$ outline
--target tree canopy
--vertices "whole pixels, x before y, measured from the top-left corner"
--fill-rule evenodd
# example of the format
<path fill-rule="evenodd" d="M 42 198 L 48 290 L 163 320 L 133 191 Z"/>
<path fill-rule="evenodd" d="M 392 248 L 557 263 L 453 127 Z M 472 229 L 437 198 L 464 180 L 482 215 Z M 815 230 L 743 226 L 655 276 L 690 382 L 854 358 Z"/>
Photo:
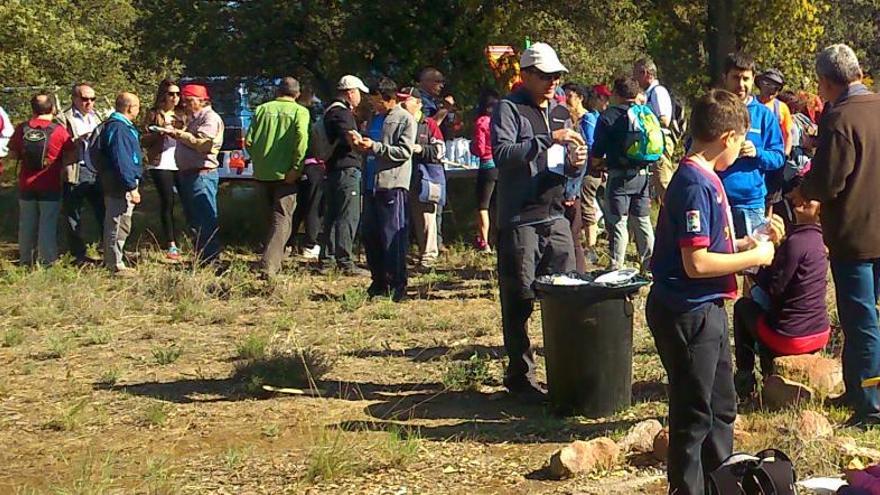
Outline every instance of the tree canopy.
<path fill-rule="evenodd" d="M 165 75 L 275 76 L 292 74 L 313 84 L 323 96 L 332 90 L 333 81 L 346 72 L 367 76 L 388 75 L 402 84 L 413 82 L 419 69 L 430 64 L 447 73 L 451 89 L 468 100 L 483 86 L 495 84 L 483 52 L 487 44 L 510 44 L 520 49 L 526 39 L 551 43 L 572 71 L 571 78 L 585 83 L 608 82 L 616 74 L 627 71 L 636 58 L 650 54 L 660 67 L 662 78 L 683 95 L 694 95 L 718 74 L 721 57 L 732 49 L 749 50 L 762 68 L 780 68 L 794 88 L 813 86 L 813 58 L 818 48 L 834 42 L 847 42 L 857 50 L 869 72 L 880 63 L 880 0 L 843 0 L 833 3 L 828 0 L 706 0 L 600 0 L 548 6 L 522 0 L 411 0 L 403 10 L 380 2 L 360 0 L 260 0 L 238 1 L 176 0 L 7 0 L 0 4 L 0 68 L 4 86 L 68 87 L 75 80 L 93 80 L 101 93 L 109 95 L 122 88 L 146 91 Z"/>

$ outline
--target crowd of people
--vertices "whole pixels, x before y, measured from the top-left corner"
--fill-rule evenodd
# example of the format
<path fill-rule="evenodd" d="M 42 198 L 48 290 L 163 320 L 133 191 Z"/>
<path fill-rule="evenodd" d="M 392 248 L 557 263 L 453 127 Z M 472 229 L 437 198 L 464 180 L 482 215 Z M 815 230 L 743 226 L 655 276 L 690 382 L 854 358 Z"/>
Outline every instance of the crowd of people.
<path fill-rule="evenodd" d="M 819 53 L 816 64 L 819 97 L 785 90 L 784 74 L 772 67 L 758 74 L 753 58 L 741 52 L 728 55 L 718 87 L 697 98 L 687 120 L 680 100 L 659 81 L 657 65 L 650 59 L 636 60 L 630 73 L 608 85 L 560 84 L 567 71 L 551 46 L 537 42 L 521 53 L 519 81 L 507 96 L 486 88 L 476 104 L 471 151 L 478 159 L 475 249 L 497 254 L 503 338 L 509 360 L 503 383 L 516 399 L 543 403 L 547 393 L 536 378 L 534 353 L 527 327 L 535 303 L 533 284 L 540 275 L 626 267 L 630 234 L 635 238 L 639 269 L 654 281 L 646 303 L 646 318 L 669 379 L 669 482 L 676 494 L 703 493 L 705 476 L 731 453 L 737 401 L 750 400 L 757 388 L 756 363 L 764 377 L 773 374 L 773 357 L 817 352 L 827 345 L 831 331 L 825 299 L 829 265 L 834 279 L 840 320 L 845 336 L 843 358 L 846 393 L 837 401 L 853 409 L 852 426 L 880 424 L 880 400 L 875 389 L 860 387 L 863 380 L 880 374 L 880 332 L 875 304 L 880 290 L 880 206 L 871 196 L 880 186 L 880 127 L 876 124 L 880 98 L 862 85 L 862 71 L 852 49 L 836 44 Z M 279 80 L 276 98 L 257 107 L 244 142 L 262 195 L 272 211 L 260 265 L 265 277 L 276 277 L 302 223 L 306 223 L 301 255 L 345 274 L 370 276 L 369 295 L 405 299 L 409 264 L 431 268 L 442 250 L 442 210 L 446 203 L 445 142 L 462 131 L 462 118 L 439 70 L 426 68 L 414 86 L 402 86 L 383 76 L 369 86 L 352 74 L 339 78 L 334 98 L 325 107 L 292 76 Z M 161 241 L 169 261 L 181 259 L 173 211 L 179 197 L 199 262 L 211 263 L 221 254 L 218 232 L 218 156 L 225 128 L 205 86 L 163 80 L 149 110 L 141 113 L 139 97 L 126 91 L 116 96 L 115 111 L 103 122 L 94 110 L 95 91 L 87 82 L 73 85 L 71 108 L 59 113 L 50 94 L 35 94 L 31 100 L 32 117 L 14 128 L 1 124 L 10 158 L 18 162 L 20 263 L 52 264 L 58 257 L 56 226 L 63 216 L 71 255 L 79 263 L 91 263 L 81 219 L 87 208 L 102 227 L 103 264 L 116 274 L 130 274 L 123 252 L 146 169 L 158 193 Z M 733 313 L 735 352 L 731 353 L 724 300 L 737 299 Z M 600 219 L 608 239 L 610 263 L 599 267 Z M 368 271 L 356 265 L 356 239 L 363 243 Z M 655 234 L 651 205 L 660 205 Z M 369 116 L 361 119 L 362 101 L 368 100 Z M 673 157 L 677 147 L 686 153 L 677 164 Z M 740 291 L 736 273 L 746 276 Z"/>

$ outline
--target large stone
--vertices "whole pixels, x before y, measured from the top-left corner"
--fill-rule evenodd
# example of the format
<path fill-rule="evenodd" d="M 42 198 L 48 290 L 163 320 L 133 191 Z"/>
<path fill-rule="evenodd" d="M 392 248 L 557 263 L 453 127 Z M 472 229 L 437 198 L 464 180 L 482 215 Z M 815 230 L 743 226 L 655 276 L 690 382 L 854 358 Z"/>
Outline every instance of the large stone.
<path fill-rule="evenodd" d="M 609 469 L 616 464 L 620 455 L 620 449 L 614 441 L 605 437 L 585 441 L 575 441 L 559 450 L 551 456 L 549 464 L 549 475 L 555 479 L 564 479 L 579 473 L 588 473 L 599 470 Z"/>
<path fill-rule="evenodd" d="M 791 380 L 778 375 L 771 375 L 764 380 L 762 391 L 762 400 L 765 407 L 772 410 L 780 409 L 796 404 L 809 402 L 814 397 L 815 393 L 811 388 L 802 383 Z"/>
<path fill-rule="evenodd" d="M 832 425 L 825 416 L 817 412 L 808 410 L 804 410 L 800 414 L 796 424 L 798 437 L 804 440 L 810 440 L 829 437 L 833 436 L 834 432 Z"/>
<path fill-rule="evenodd" d="M 813 389 L 821 397 L 842 393 L 844 387 L 841 363 L 837 360 L 816 354 L 805 355 L 780 357 L 774 359 L 774 367 L 776 373 L 788 379 L 802 383 Z"/>
<path fill-rule="evenodd" d="M 618 444 L 622 453 L 648 453 L 653 451 L 654 439 L 663 428 L 659 421 L 651 419 L 639 423 L 633 426 Z"/>
<path fill-rule="evenodd" d="M 653 441 L 653 454 L 654 458 L 662 462 L 665 462 L 667 458 L 669 445 L 669 433 L 668 428 L 664 428 L 658 432 Z"/>

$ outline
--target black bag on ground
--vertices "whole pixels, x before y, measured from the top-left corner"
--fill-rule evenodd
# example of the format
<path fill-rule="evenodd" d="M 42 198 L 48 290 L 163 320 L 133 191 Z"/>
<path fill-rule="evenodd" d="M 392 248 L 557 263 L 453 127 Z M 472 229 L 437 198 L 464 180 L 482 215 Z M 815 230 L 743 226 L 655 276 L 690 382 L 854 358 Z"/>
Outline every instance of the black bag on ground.
<path fill-rule="evenodd" d="M 776 449 L 768 449 L 758 453 L 754 456 L 739 453 L 731 456 L 718 468 L 710 474 L 707 481 L 709 486 L 707 491 L 711 495 L 796 495 L 797 491 L 795 486 L 796 474 L 790 459 L 786 454 Z"/>

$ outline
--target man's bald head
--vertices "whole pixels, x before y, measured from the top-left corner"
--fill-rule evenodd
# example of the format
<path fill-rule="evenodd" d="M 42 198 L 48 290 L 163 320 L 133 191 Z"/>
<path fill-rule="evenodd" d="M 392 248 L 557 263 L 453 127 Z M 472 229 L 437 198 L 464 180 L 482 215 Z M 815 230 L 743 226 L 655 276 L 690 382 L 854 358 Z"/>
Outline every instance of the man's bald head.
<path fill-rule="evenodd" d="M 124 115 L 131 120 L 137 117 L 140 107 L 140 103 L 139 99 L 135 94 L 127 92 L 122 92 L 117 95 L 115 102 L 115 110 Z"/>
<path fill-rule="evenodd" d="M 54 100 L 50 95 L 43 93 L 38 93 L 32 97 L 30 103 L 34 116 L 49 115 L 53 114 L 55 109 Z"/>

